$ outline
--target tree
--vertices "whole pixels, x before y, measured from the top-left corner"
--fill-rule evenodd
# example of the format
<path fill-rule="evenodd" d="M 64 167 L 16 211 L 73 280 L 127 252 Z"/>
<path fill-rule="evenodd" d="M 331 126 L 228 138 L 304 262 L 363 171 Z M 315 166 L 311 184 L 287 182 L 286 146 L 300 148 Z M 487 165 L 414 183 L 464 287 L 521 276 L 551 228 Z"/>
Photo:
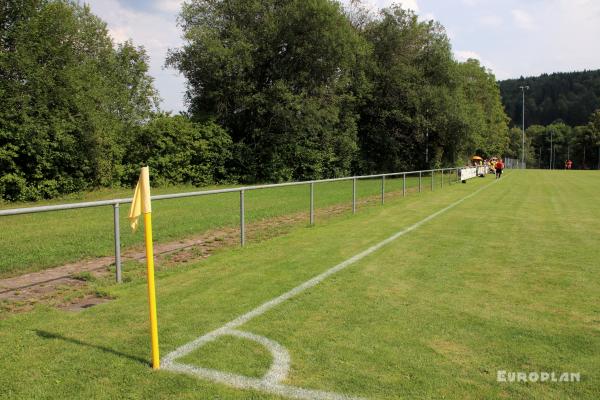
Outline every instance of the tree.
<path fill-rule="evenodd" d="M 600 108 L 590 115 L 588 126 L 588 135 L 585 139 L 587 144 L 588 142 L 592 147 L 596 147 L 597 151 L 596 158 L 597 162 L 593 165 L 600 169 Z"/>
<path fill-rule="evenodd" d="M 433 22 L 420 22 L 415 14 L 398 6 L 394 6 L 380 11 L 380 18 L 371 20 L 361 33 L 373 48 L 373 62 L 369 66 L 369 78 L 373 87 L 372 94 L 361 108 L 360 128 L 359 133 L 361 152 L 360 171 L 365 172 L 387 172 L 425 165 L 425 153 L 430 149 L 431 159 L 441 159 L 441 153 L 437 150 L 440 143 L 440 128 L 444 126 L 446 114 L 439 111 L 448 108 L 450 97 L 446 84 L 450 79 L 452 61 L 449 42 L 441 26 Z"/>
<path fill-rule="evenodd" d="M 359 136 L 361 150 L 360 171 L 365 172 L 386 172 L 412 168 L 425 168 L 456 164 L 476 153 L 487 156 L 503 154 L 508 145 L 507 118 L 503 110 L 495 77 L 475 60 L 469 60 L 465 63 L 458 63 L 453 59 L 450 44 L 442 26 L 432 21 L 419 21 L 417 15 L 398 6 L 380 10 L 380 18 L 375 18 L 365 25 L 362 33 L 373 48 L 373 64 L 369 69 L 369 77 L 374 91 L 361 109 Z"/>
<path fill-rule="evenodd" d="M 525 147 L 530 150 L 526 154 L 526 165 L 531 168 L 533 167 L 543 168 L 549 161 L 546 150 L 548 147 L 546 144 L 546 137 L 547 131 L 545 126 L 537 125 L 531 125 L 526 130 L 525 137 L 526 143 L 530 143 Z M 519 130 L 518 128 L 512 128 Z"/>
<path fill-rule="evenodd" d="M 156 107 L 156 95 L 147 72 L 147 57 L 143 49 L 126 43 L 115 48 L 107 32 L 106 24 L 91 13 L 89 8 L 70 1 L 50 0 L 11 0 L 0 7 L 0 37 L 2 49 L 0 60 L 0 102 L 3 106 L 0 111 L 0 168 L 4 175 L 0 182 L 0 194 L 3 198 L 27 200 L 53 196 L 92 186 L 118 184 L 124 170 L 122 164 L 125 149 L 131 138 L 131 133 L 150 116 L 151 111 Z"/>
<path fill-rule="evenodd" d="M 353 109 L 363 90 L 364 82 L 360 65 L 367 52 L 367 47 L 348 21 L 337 3 L 326 0 L 231 0 L 227 1 L 193 0 L 184 6 L 181 17 L 186 43 L 182 48 L 171 52 L 168 63 L 181 71 L 188 80 L 187 95 L 193 120 L 200 121 L 213 117 L 230 132 L 235 144 L 236 172 L 246 180 L 282 180 L 339 176 L 349 173 L 356 151 L 356 114 Z"/>
<path fill-rule="evenodd" d="M 468 154 L 476 153 L 486 157 L 499 156 L 501 157 L 508 147 L 509 142 L 508 125 L 509 120 L 504 111 L 500 98 L 500 91 L 494 75 L 479 64 L 478 60 L 471 59 L 457 65 L 460 85 L 457 98 L 463 100 L 455 102 L 463 108 L 462 117 L 466 124 L 467 129 L 464 135 L 471 147 L 466 148 Z M 517 153 L 521 156 L 521 150 Z"/>

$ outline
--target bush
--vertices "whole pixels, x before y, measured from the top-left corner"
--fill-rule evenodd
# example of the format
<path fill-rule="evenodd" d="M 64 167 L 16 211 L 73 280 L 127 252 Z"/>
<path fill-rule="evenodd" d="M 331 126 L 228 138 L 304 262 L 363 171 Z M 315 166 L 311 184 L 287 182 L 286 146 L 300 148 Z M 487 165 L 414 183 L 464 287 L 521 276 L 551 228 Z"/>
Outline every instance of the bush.
<path fill-rule="evenodd" d="M 140 166 L 146 165 L 150 166 L 152 184 L 156 186 L 171 184 L 182 184 L 205 185 L 223 181 L 227 179 L 225 165 L 231 158 L 232 140 L 226 131 L 214 122 L 200 123 L 194 123 L 184 116 L 158 115 L 139 130 L 127 153 L 130 159 L 124 161 L 129 163 L 127 176 L 130 183 L 134 183 L 138 177 Z"/>
<path fill-rule="evenodd" d="M 15 174 L 8 174 L 0 177 L 0 198 L 10 201 L 14 201 L 25 200 L 24 196 L 26 195 L 27 189 L 27 184 L 26 179 L 22 177 Z"/>

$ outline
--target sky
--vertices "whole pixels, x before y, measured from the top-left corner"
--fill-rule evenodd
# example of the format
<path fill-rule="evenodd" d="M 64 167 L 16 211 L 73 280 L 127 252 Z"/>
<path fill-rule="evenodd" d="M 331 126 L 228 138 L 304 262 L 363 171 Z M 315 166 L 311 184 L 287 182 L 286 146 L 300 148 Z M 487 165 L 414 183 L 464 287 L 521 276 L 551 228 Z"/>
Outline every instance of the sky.
<path fill-rule="evenodd" d="M 416 11 L 422 20 L 434 19 L 444 26 L 450 39 L 456 59 L 462 61 L 474 57 L 492 71 L 499 80 L 524 76 L 534 76 L 545 73 L 600 69 L 600 52 L 596 42 L 600 36 L 600 0 L 378 0 L 362 0 L 374 10 L 388 6 L 394 2 Z M 182 0 L 85 0 L 95 14 L 107 22 L 110 34 L 116 43 L 131 39 L 135 45 L 144 46 L 150 58 L 150 72 L 162 100 L 161 105 L 162 110 L 177 113 L 186 109 L 184 100 L 185 80 L 176 70 L 164 68 L 164 63 L 168 50 L 182 45 L 181 31 L 176 22 Z"/>

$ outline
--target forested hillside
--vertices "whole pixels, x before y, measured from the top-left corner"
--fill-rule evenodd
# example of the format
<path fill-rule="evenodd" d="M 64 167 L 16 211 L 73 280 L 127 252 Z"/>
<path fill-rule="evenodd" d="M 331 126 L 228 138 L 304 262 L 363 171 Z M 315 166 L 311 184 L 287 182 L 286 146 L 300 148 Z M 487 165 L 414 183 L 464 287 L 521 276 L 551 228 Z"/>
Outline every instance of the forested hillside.
<path fill-rule="evenodd" d="M 600 70 L 591 71 L 544 74 L 540 76 L 506 80 L 499 82 L 502 99 L 505 109 L 512 121 L 513 125 L 522 126 L 522 96 L 520 86 L 527 86 L 531 87 L 526 92 L 525 104 L 526 112 L 525 116 L 526 126 L 535 125 L 548 125 L 560 119 L 570 126 L 586 125 L 590 115 L 596 110 L 600 108 Z"/>
<path fill-rule="evenodd" d="M 506 112 L 511 118 L 510 145 L 505 155 L 519 159 L 523 156 L 522 139 L 522 95 L 521 86 L 530 86 L 525 92 L 525 160 L 528 167 L 539 168 L 563 168 L 567 159 L 573 160 L 575 169 L 600 169 L 600 70 L 579 72 L 544 74 L 540 76 L 507 80 L 499 82 L 502 99 Z"/>

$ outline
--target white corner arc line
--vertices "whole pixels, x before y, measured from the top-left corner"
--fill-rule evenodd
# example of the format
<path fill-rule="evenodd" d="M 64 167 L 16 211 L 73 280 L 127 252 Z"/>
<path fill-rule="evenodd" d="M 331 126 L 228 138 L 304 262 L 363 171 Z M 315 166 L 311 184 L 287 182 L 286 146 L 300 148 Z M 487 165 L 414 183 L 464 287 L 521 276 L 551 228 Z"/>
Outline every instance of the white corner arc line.
<path fill-rule="evenodd" d="M 406 228 L 401 230 L 389 237 L 346 260 L 275 298 L 238 317 L 219 328 L 203 335 L 167 354 L 161 361 L 164 369 L 193 375 L 212 381 L 225 384 L 240 389 L 253 389 L 297 399 L 355 399 L 356 397 L 330 392 L 323 392 L 286 385 L 278 383 L 287 376 L 287 368 L 283 364 L 290 361 L 282 352 L 288 353 L 283 347 L 276 342 L 258 335 L 235 329 L 291 298 L 317 285 L 330 276 L 359 261 L 400 237 L 405 235 L 478 194 L 499 181 L 494 181 Z M 282 365 L 277 373 L 273 366 L 264 378 L 252 378 L 215 370 L 186 365 L 174 361 L 190 353 L 207 343 L 211 342 L 224 335 L 236 336 L 252 340 L 261 344 L 270 350 L 273 355 L 280 354 L 278 363 Z"/>

